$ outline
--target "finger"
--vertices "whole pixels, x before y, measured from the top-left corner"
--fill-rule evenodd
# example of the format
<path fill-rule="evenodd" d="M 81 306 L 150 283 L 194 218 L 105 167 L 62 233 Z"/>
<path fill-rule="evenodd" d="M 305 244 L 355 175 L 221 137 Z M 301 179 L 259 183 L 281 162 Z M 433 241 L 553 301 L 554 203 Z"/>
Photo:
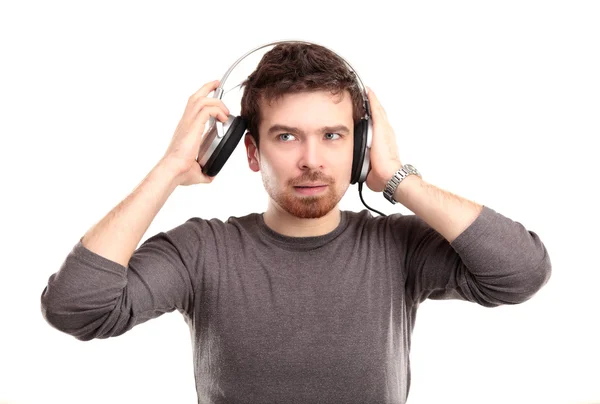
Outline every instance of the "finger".
<path fill-rule="evenodd" d="M 207 123 L 211 117 L 217 119 L 222 122 L 226 122 L 228 118 L 228 114 L 225 114 L 223 110 L 217 107 L 209 107 L 203 109 L 198 115 L 198 121 Z"/>
<path fill-rule="evenodd" d="M 189 97 L 189 99 L 194 101 L 198 99 L 198 98 L 205 97 L 211 92 L 218 88 L 220 84 L 220 80 L 215 80 L 204 84 L 202 87 Z"/>
<path fill-rule="evenodd" d="M 202 108 L 202 110 L 194 120 L 190 129 L 194 133 L 202 133 L 205 126 L 210 117 L 213 117 L 217 119 L 222 122 L 227 122 L 228 116 L 221 108 L 214 106 Z"/>
<path fill-rule="evenodd" d="M 190 110 L 189 115 L 193 116 L 197 115 L 199 111 L 206 107 L 211 106 L 219 106 L 228 116 L 230 113 L 229 109 L 226 106 L 221 99 L 209 98 L 204 97 L 200 99 L 189 107 Z"/>
<path fill-rule="evenodd" d="M 387 116 L 386 112 L 376 96 L 371 88 L 367 86 L 368 92 L 369 103 L 371 104 L 371 108 L 373 112 L 386 118 L 387 118 Z"/>

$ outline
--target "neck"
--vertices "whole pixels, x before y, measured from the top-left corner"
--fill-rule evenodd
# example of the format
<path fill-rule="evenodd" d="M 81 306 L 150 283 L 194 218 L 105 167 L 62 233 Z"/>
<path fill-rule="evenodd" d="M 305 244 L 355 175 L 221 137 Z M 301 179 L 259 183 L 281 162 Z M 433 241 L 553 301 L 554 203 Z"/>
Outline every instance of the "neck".
<path fill-rule="evenodd" d="M 305 219 L 294 216 L 287 212 L 270 200 L 267 210 L 263 215 L 265 224 L 274 231 L 283 235 L 293 237 L 308 237 L 325 235 L 336 229 L 340 223 L 341 219 L 341 212 L 338 205 L 324 216 L 319 218 L 311 219 Z"/>

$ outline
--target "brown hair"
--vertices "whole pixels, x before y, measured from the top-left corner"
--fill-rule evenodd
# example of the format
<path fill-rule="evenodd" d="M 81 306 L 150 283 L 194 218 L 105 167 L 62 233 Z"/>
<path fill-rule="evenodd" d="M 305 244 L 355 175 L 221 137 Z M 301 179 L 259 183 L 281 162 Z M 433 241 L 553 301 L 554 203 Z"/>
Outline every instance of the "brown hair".
<path fill-rule="evenodd" d="M 241 116 L 246 122 L 248 130 L 259 146 L 258 128 L 261 118 L 261 113 L 259 103 L 261 99 L 269 103 L 280 98 L 285 94 L 311 91 L 328 90 L 334 95 L 341 93 L 345 90 L 349 91 L 353 105 L 353 118 L 355 124 L 365 115 L 363 93 L 357 82 L 356 75 L 337 54 L 320 45 L 297 42 L 278 44 L 263 56 L 256 69 L 241 85 L 244 89 L 241 104 Z"/>

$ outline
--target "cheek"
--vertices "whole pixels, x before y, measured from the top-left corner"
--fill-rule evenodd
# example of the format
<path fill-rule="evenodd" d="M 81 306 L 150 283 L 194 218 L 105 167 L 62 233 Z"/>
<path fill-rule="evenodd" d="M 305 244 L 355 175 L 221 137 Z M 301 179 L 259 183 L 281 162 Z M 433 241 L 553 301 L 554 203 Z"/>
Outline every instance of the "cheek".
<path fill-rule="evenodd" d="M 344 153 L 342 160 L 338 166 L 337 173 L 338 178 L 350 181 L 353 159 L 353 149 L 348 152 Z"/>
<path fill-rule="evenodd" d="M 278 187 L 281 180 L 278 175 L 285 172 L 285 167 L 281 167 L 281 162 L 276 159 L 275 160 L 271 159 L 266 155 L 261 156 L 260 164 L 259 164 L 262 177 L 264 182 L 269 185 L 271 189 Z"/>
<path fill-rule="evenodd" d="M 284 173 L 290 170 L 294 165 L 295 157 L 289 154 L 281 153 L 275 153 L 275 155 L 269 156 L 265 156 L 264 160 L 264 164 L 265 168 L 269 171 L 271 175 L 275 175 L 277 173 Z"/>

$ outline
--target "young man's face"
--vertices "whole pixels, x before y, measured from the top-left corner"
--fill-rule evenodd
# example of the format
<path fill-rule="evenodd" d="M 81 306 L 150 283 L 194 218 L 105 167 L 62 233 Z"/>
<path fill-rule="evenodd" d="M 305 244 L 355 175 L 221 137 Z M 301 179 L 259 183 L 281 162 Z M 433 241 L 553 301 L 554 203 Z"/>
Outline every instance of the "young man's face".
<path fill-rule="evenodd" d="M 353 113 L 351 97 L 349 91 L 333 96 L 329 91 L 316 91 L 294 94 L 288 94 L 279 100 L 269 104 L 261 100 L 260 151 L 258 152 L 249 134 L 245 139 L 250 168 L 254 171 L 261 171 L 264 186 L 271 199 L 282 209 L 299 218 L 320 218 L 332 210 L 340 201 L 350 184 L 353 149 Z M 319 187 L 303 188 L 311 185 L 323 185 Z"/>

